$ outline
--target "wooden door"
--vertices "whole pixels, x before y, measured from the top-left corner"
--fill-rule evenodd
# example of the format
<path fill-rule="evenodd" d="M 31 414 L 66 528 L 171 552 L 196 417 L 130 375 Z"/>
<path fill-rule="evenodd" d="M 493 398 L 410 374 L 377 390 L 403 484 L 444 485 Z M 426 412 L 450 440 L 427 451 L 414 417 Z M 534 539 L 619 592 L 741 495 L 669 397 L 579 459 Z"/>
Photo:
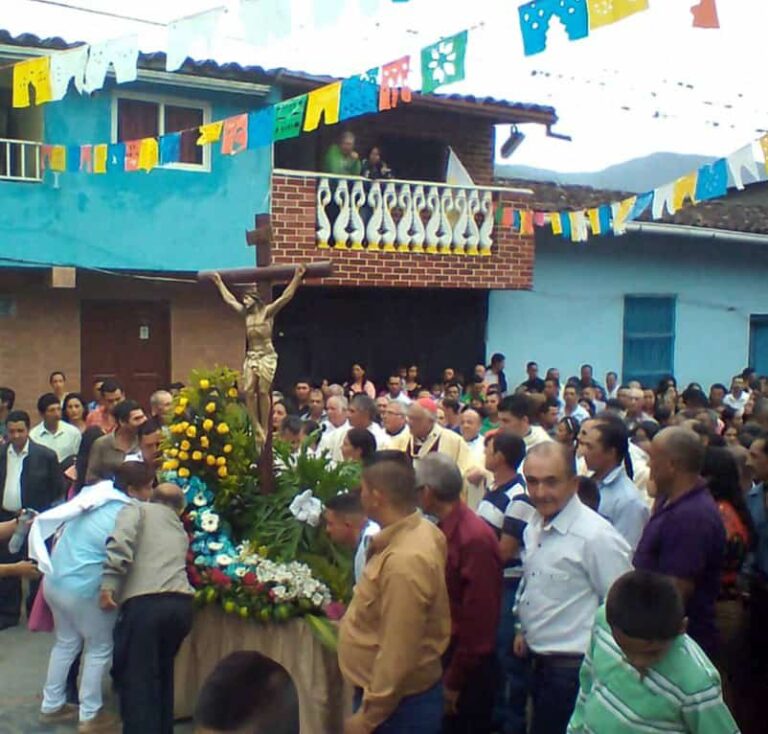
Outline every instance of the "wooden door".
<path fill-rule="evenodd" d="M 170 381 L 170 305 L 163 301 L 83 301 L 81 305 L 81 372 L 82 388 L 85 394 L 90 394 L 90 387 L 95 379 L 116 378 L 125 388 L 126 396 L 139 402 L 145 409 L 149 410 L 149 398 L 155 390 L 167 386 Z"/>

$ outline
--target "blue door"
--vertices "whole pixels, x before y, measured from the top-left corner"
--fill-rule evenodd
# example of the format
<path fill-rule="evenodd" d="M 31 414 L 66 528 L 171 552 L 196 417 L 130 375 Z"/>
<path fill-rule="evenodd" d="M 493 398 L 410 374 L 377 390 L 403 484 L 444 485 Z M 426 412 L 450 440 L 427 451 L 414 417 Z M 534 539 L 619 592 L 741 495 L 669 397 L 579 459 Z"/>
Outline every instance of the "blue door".
<path fill-rule="evenodd" d="M 750 320 L 750 353 L 749 366 L 754 368 L 758 375 L 768 375 L 768 315 L 752 316 Z"/>

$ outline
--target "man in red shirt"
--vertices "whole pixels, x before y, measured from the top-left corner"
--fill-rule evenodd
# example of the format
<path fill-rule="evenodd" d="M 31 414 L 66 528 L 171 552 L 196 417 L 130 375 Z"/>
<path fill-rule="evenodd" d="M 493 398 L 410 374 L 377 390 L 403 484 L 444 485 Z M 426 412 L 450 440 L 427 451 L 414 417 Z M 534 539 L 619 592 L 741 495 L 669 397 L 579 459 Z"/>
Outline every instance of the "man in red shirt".
<path fill-rule="evenodd" d="M 492 730 L 494 695 L 497 688 L 498 666 L 495 651 L 501 601 L 502 573 L 503 566 L 497 538 L 492 529 L 461 500 L 462 476 L 455 462 L 443 454 L 433 453 L 421 459 L 417 467 L 417 480 L 424 512 L 436 517 L 447 541 L 446 581 L 452 618 L 451 642 L 444 659 L 445 666 L 443 679 L 446 715 L 443 730 L 445 734 L 489 734 Z"/>

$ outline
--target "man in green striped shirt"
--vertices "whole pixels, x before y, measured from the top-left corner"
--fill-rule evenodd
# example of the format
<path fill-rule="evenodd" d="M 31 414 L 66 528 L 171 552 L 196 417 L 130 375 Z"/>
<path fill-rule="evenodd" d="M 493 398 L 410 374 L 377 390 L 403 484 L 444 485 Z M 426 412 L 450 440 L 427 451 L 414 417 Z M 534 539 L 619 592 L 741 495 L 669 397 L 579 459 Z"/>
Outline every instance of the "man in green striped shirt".
<path fill-rule="evenodd" d="M 568 734 L 626 734 L 630 732 L 657 733 L 734 734 L 740 731 L 723 700 L 719 675 L 698 644 L 685 634 L 686 622 L 682 599 L 672 580 L 667 577 L 647 571 L 632 571 L 617 579 L 610 591 L 605 605 L 597 610 L 592 638 L 580 672 L 580 688 L 575 709 L 568 727 Z"/>

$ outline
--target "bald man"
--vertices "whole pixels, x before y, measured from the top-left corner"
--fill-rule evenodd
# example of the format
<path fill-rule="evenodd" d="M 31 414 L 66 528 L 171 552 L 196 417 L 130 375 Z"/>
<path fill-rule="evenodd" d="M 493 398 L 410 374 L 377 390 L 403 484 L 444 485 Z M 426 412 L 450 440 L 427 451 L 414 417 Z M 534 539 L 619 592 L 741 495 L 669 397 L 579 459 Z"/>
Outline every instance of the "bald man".
<path fill-rule="evenodd" d="M 689 429 L 673 427 L 664 429 L 655 436 L 650 449 L 650 473 L 657 490 L 657 506 L 645 528 L 634 557 L 634 568 L 662 573 L 673 578 L 685 601 L 689 634 L 711 658 L 718 649 L 718 634 L 715 622 L 715 603 L 720 589 L 720 572 L 725 549 L 726 536 L 720 513 L 701 475 L 706 450 L 697 434 Z"/>
<path fill-rule="evenodd" d="M 100 606 L 106 610 L 115 609 L 120 601 L 121 613 L 115 628 L 113 675 L 119 695 L 124 734 L 171 733 L 173 729 L 173 675 L 175 655 L 192 626 L 194 592 L 187 579 L 186 562 L 188 538 L 180 518 L 186 503 L 182 489 L 174 484 L 164 483 L 155 488 L 150 502 L 127 505 L 118 515 L 115 527 L 107 542 L 107 553 L 101 585 Z"/>

